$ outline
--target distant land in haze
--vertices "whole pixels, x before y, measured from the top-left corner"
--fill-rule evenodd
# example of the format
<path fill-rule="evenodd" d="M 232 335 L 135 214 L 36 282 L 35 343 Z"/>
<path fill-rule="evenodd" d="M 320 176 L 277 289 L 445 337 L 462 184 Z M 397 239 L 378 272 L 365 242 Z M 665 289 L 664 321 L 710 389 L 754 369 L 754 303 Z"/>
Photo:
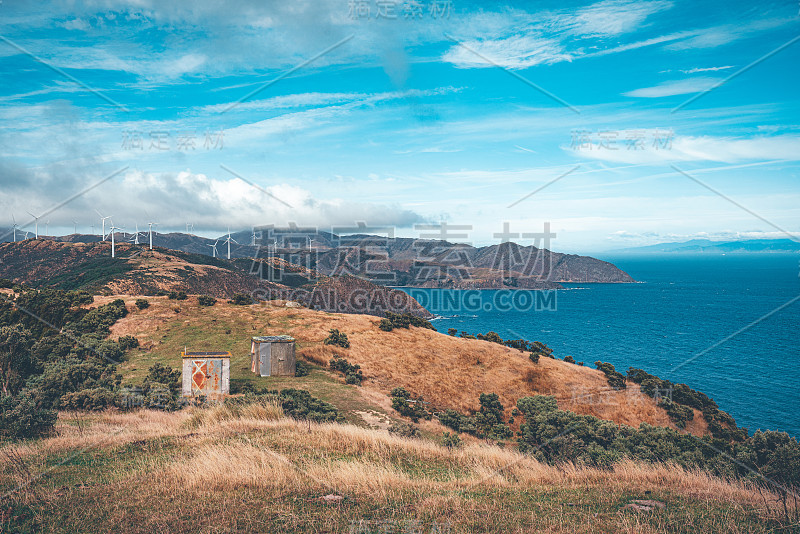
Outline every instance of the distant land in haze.
<path fill-rule="evenodd" d="M 657 253 L 717 253 L 721 254 L 736 253 L 800 253 L 800 241 L 795 241 L 791 239 L 759 239 L 728 241 L 714 241 L 707 239 L 694 239 L 689 241 L 679 242 L 661 243 L 653 245 L 613 250 L 608 252 L 619 253 L 634 253 L 638 254 Z"/>

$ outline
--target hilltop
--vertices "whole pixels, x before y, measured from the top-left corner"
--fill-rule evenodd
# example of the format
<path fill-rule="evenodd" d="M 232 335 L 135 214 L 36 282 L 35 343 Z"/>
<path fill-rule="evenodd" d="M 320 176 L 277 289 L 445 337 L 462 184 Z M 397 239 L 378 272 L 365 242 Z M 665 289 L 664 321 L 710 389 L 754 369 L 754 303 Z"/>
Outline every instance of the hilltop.
<path fill-rule="evenodd" d="M 480 247 L 440 240 L 401 238 L 361 234 L 342 236 L 313 229 L 270 229 L 257 232 L 255 242 L 251 232 L 234 232 L 230 246 L 231 258 L 275 258 L 313 270 L 327 276 L 353 275 L 380 285 L 466 289 L 496 289 L 500 288 L 545 289 L 561 288 L 563 282 L 598 283 L 634 283 L 632 277 L 612 264 L 592 257 L 560 253 L 533 246 L 522 246 L 512 242 Z M 183 233 L 153 233 L 153 245 L 160 248 L 197 255 L 213 256 L 214 244 L 219 256 L 228 254 L 225 238 L 211 239 Z M 73 234 L 40 238 L 67 243 L 101 243 L 98 235 Z M 130 240 L 126 234 L 116 234 L 117 243 L 126 243 Z"/>
<path fill-rule="evenodd" d="M 343 312 L 364 311 L 381 316 L 388 309 L 395 312 L 406 312 L 426 317 L 431 314 L 405 293 L 349 276 L 330 277 L 274 258 L 254 260 L 230 260 L 158 248 L 151 251 L 145 247 L 123 243 L 116 245 L 116 258 L 111 258 L 111 242 L 69 243 L 43 239 L 30 239 L 21 242 L 0 244 L 0 277 L 35 287 L 52 287 L 60 289 L 80 289 L 96 293 L 142 295 L 154 295 L 174 291 L 209 295 L 227 300 L 238 294 L 251 295 L 264 300 L 279 298 L 299 301 L 323 310 Z M 366 309 L 358 304 L 363 301 L 374 304 Z"/>

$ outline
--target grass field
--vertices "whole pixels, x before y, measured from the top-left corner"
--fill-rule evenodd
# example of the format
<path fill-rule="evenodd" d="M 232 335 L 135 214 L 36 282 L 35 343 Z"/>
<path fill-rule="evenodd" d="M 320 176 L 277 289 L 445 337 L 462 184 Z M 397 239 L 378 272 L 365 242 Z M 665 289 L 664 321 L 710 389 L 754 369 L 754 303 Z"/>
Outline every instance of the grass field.
<path fill-rule="evenodd" d="M 257 532 L 643 532 L 678 532 L 721 533 L 791 531 L 753 489 L 675 467 L 623 463 L 608 471 L 567 466 L 547 466 L 509 450 L 476 442 L 451 451 L 430 440 L 401 438 L 384 432 L 349 425 L 309 424 L 284 418 L 278 407 L 266 404 L 233 412 L 222 407 L 167 413 L 148 411 L 84 415 L 62 413 L 55 437 L 0 449 L 0 529 L 4 532 L 47 532 L 60 533 L 121 531 L 134 533 Z M 667 507 L 643 513 L 625 507 L 635 499 L 654 499 Z"/>
<path fill-rule="evenodd" d="M 135 309 L 133 297 L 124 297 L 132 312 L 112 327 L 112 335 L 134 335 L 141 341 L 141 349 L 130 353 L 130 359 L 120 367 L 125 383 L 139 383 L 155 361 L 179 369 L 181 352 L 186 346 L 191 350 L 227 350 L 232 353 L 231 378 L 233 383 L 251 382 L 256 388 L 301 387 L 347 411 L 373 409 L 391 414 L 387 394 L 393 387 L 404 386 L 414 395 L 421 395 L 437 409 L 453 408 L 463 412 L 477 409 L 480 393 L 498 393 L 508 415 L 519 398 L 537 393 L 554 395 L 562 408 L 633 426 L 642 422 L 674 428 L 665 411 L 633 384 L 625 391 L 613 391 L 600 371 L 544 357 L 535 365 L 521 352 L 492 342 L 457 338 L 421 328 L 401 329 L 386 333 L 377 328 L 378 318 L 372 316 L 335 314 L 301 308 L 284 307 L 282 303 L 236 306 L 220 300 L 214 307 L 200 307 L 194 295 L 183 301 L 169 300 L 165 297 L 149 298 L 151 306 L 144 310 Z M 366 379 L 357 392 L 342 392 L 327 380 L 331 375 L 312 373 L 312 378 L 280 380 L 257 377 L 250 373 L 250 337 L 270 334 L 289 334 L 297 338 L 297 356 L 325 368 L 332 357 L 341 356 L 362 367 Z M 337 328 L 349 336 L 351 347 L 345 350 L 321 344 L 331 328 Z M 691 432 L 702 435 L 708 429 L 701 414 L 697 412 L 687 428 Z M 99 305 L 116 297 L 103 297 L 96 300 Z"/>

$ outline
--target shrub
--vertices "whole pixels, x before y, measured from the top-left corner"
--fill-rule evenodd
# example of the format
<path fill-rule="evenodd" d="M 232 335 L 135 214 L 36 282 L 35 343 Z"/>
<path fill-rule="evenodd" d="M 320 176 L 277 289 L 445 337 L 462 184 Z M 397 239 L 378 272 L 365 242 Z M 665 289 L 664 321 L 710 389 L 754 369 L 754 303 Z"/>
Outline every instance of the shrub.
<path fill-rule="evenodd" d="M 168 298 L 172 300 L 186 300 L 187 296 L 185 292 L 183 291 L 170 291 L 168 294 Z"/>
<path fill-rule="evenodd" d="M 323 344 L 328 345 L 338 346 L 344 348 L 350 348 L 350 343 L 348 339 L 347 334 L 341 332 L 337 329 L 330 329 L 328 337 L 324 338 Z"/>
<path fill-rule="evenodd" d="M 147 299 L 141 298 L 140 299 L 136 299 L 135 304 L 138 309 L 143 310 L 149 307 L 150 305 L 149 301 Z"/>
<path fill-rule="evenodd" d="M 143 389 L 146 394 L 153 384 L 159 384 L 168 387 L 173 394 L 180 393 L 181 386 L 182 370 L 174 370 L 169 366 L 157 362 L 149 368 L 148 373 L 143 382 Z"/>
<path fill-rule="evenodd" d="M 396 328 L 403 328 L 407 329 L 412 326 L 435 330 L 432 324 L 426 320 L 409 313 L 397 314 L 386 311 L 386 318 L 381 320 L 379 324 L 379 328 L 384 331 L 391 331 Z"/>
<path fill-rule="evenodd" d="M 139 346 L 139 341 L 135 336 L 125 335 L 127 336 L 122 336 L 117 339 L 117 342 L 122 350 L 125 351 L 140 347 Z"/>
<path fill-rule="evenodd" d="M 600 369 L 606 376 L 608 383 L 612 388 L 617 390 L 626 389 L 625 376 L 615 370 L 615 368 L 612 364 L 605 362 L 598 361 L 594 363 L 599 371 Z"/>
<path fill-rule="evenodd" d="M 477 433 L 477 429 L 474 418 L 470 416 L 464 415 L 452 409 L 448 409 L 437 416 L 442 424 L 458 432 L 464 432 L 473 435 Z"/>
<path fill-rule="evenodd" d="M 477 339 L 482 340 L 488 341 L 500 344 L 503 344 L 503 339 L 495 332 L 491 331 L 484 334 L 477 334 Z"/>
<path fill-rule="evenodd" d="M 540 353 L 536 352 L 531 352 L 529 355 L 529 359 L 534 363 L 538 363 L 540 358 Z"/>
<path fill-rule="evenodd" d="M 460 448 L 462 444 L 462 441 L 458 434 L 455 433 L 443 432 L 441 439 L 441 444 L 445 447 L 449 449 Z"/>
<path fill-rule="evenodd" d="M 294 389 L 285 389 L 280 391 L 280 402 L 285 414 L 296 419 L 309 420 L 317 422 L 324 422 L 328 421 L 341 422 L 345 419 L 339 413 L 336 407 L 328 403 L 314 397 L 307 391 Z"/>
<path fill-rule="evenodd" d="M 575 364 L 576 362 L 574 358 L 570 355 L 568 355 L 564 358 L 564 362 Z"/>
<path fill-rule="evenodd" d="M 45 434 L 51 431 L 57 419 L 57 412 L 41 406 L 34 392 L 30 390 L 23 390 L 17 395 L 10 395 L 0 396 L 0 435 L 14 439 L 34 438 Z"/>
<path fill-rule="evenodd" d="M 664 400 L 658 404 L 666 410 L 667 414 L 674 423 L 680 428 L 685 428 L 687 422 L 693 420 L 694 414 L 693 410 L 689 407 L 668 400 Z"/>
<path fill-rule="evenodd" d="M 80 391 L 68 393 L 61 397 L 59 404 L 62 409 L 88 411 L 99 411 L 115 404 L 115 394 L 107 388 L 96 387 L 98 388 L 85 389 Z"/>
<path fill-rule="evenodd" d="M 361 381 L 363 380 L 363 375 L 360 369 L 360 365 L 356 364 L 354 365 L 349 363 L 346 359 L 340 358 L 334 358 L 330 360 L 330 368 L 335 371 L 341 372 L 345 377 L 347 384 L 361 385 Z"/>
<path fill-rule="evenodd" d="M 0 288 L 7 289 L 13 289 L 14 285 L 14 284 L 11 280 L 0 278 Z"/>
<path fill-rule="evenodd" d="M 198 297 L 198 303 L 200 306 L 204 306 L 208 307 L 213 306 L 215 305 L 217 301 L 214 297 L 207 295 L 201 295 L 199 296 Z"/>
<path fill-rule="evenodd" d="M 416 425 L 409 423 L 393 423 L 388 430 L 390 433 L 398 435 L 404 437 L 419 437 L 419 429 Z"/>
<path fill-rule="evenodd" d="M 493 393 L 489 394 L 481 393 L 479 397 L 480 408 L 479 412 L 475 415 L 475 423 L 477 427 L 479 435 L 484 436 L 490 435 L 493 428 L 497 425 L 503 423 L 503 416 L 504 406 L 500 403 L 498 394 Z"/>
<path fill-rule="evenodd" d="M 389 396 L 392 397 L 398 397 L 402 398 L 407 399 L 411 398 L 411 395 L 404 387 L 400 386 L 392 389 Z"/>
<path fill-rule="evenodd" d="M 238 293 L 233 295 L 233 297 L 229 302 L 230 304 L 239 305 L 253 305 L 254 301 L 251 295 Z"/>
<path fill-rule="evenodd" d="M 424 406 L 424 401 L 421 396 L 414 400 L 409 397 L 401 396 L 393 396 L 391 405 L 400 415 L 411 418 L 414 423 L 417 423 L 420 419 L 424 419 L 428 420 L 432 419 L 432 415 Z M 403 388 L 403 395 L 408 393 Z M 396 388 L 392 391 L 395 391 L 399 388 Z"/>
<path fill-rule="evenodd" d="M 311 368 L 309 364 L 303 361 L 297 361 L 296 364 L 295 377 L 301 377 L 309 375 Z"/>
<path fill-rule="evenodd" d="M 455 328 L 449 328 L 448 331 L 448 335 L 453 337 L 457 335 L 457 329 Z"/>

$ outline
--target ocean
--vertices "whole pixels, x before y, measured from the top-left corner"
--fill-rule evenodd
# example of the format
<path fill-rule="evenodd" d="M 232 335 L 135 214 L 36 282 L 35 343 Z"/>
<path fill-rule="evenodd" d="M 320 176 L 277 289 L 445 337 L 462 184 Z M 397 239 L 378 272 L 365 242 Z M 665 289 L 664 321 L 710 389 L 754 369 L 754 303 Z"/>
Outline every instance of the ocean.
<path fill-rule="evenodd" d="M 438 317 L 432 322 L 438 331 L 446 333 L 451 327 L 472 334 L 494 331 L 502 337 L 544 342 L 560 360 L 569 355 L 591 367 L 598 360 L 612 363 L 623 375 L 632 366 L 703 392 L 751 432 L 757 429 L 781 430 L 800 438 L 800 299 L 792 301 L 800 295 L 800 256 L 794 254 L 695 255 L 600 257 L 617 265 L 641 283 L 631 284 L 565 284 L 565 289 L 551 292 L 487 290 L 478 291 L 402 288 Z"/>

